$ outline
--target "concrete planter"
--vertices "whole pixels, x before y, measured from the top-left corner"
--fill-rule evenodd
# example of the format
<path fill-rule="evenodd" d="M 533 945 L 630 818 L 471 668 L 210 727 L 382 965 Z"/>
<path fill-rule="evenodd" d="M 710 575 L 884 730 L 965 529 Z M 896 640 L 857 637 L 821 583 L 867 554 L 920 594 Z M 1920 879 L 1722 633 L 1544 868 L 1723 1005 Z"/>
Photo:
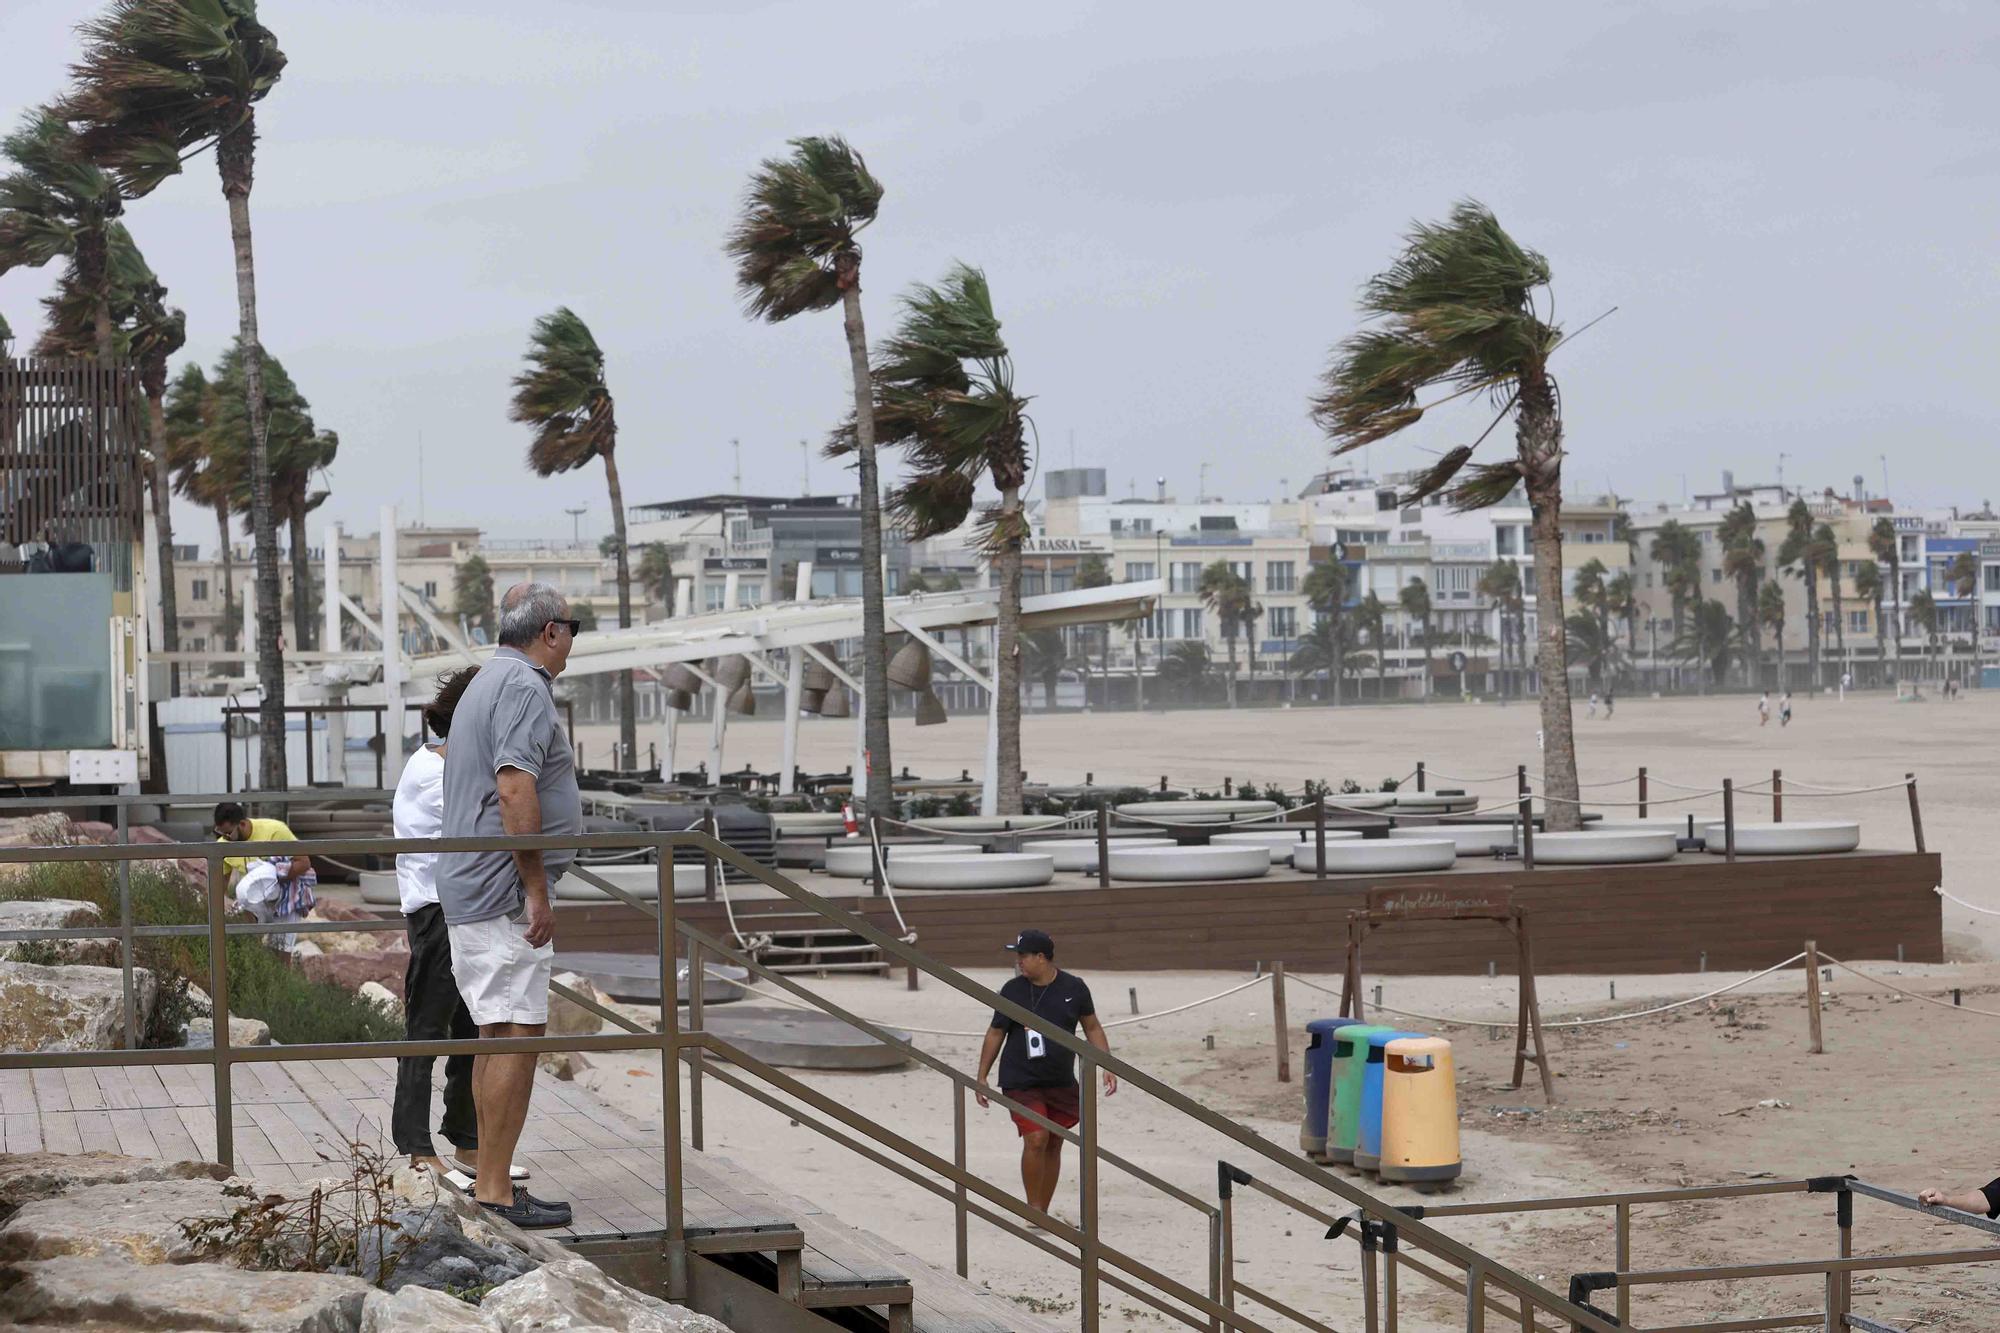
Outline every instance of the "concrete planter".
<path fill-rule="evenodd" d="M 1276 803 L 1263 800 L 1185 800 L 1129 803 L 1115 807 L 1120 814 L 1182 824 L 1224 823 L 1247 818 L 1272 815 L 1280 809 Z"/>
<path fill-rule="evenodd" d="M 1234 846 L 1156 847 L 1124 849 L 1113 848 L 1110 857 L 1110 871 L 1112 879 L 1143 881 L 1202 881 L 1253 878 L 1268 874 L 1271 862 L 1268 849 L 1262 845 Z"/>
<path fill-rule="evenodd" d="M 1050 855 L 1057 872 L 1076 872 L 1093 871 L 1097 868 L 1098 846 L 1094 837 L 1073 839 L 1028 841 L 1021 844 L 1020 850 L 1025 853 Z M 1172 847 L 1175 842 L 1169 838 L 1117 837 L 1110 842 L 1114 850 L 1150 847 Z"/>
<path fill-rule="evenodd" d="M 1456 844 L 1448 838 L 1396 839 L 1342 841 L 1337 845 L 1330 842 L 1327 847 L 1325 874 L 1405 873 L 1449 869 L 1456 860 Z M 1311 865 L 1311 852 L 1309 848 L 1305 853 L 1306 864 Z"/>
<path fill-rule="evenodd" d="M 836 877 L 858 879 L 867 877 L 874 869 L 873 848 L 866 839 L 856 842 L 830 846 L 826 850 L 824 868 L 828 874 Z M 885 861 L 896 864 L 921 857 L 940 855 L 979 855 L 982 849 L 978 845 L 959 843 L 911 843 L 907 844 L 885 844 L 882 849 Z"/>
<path fill-rule="evenodd" d="M 923 856 L 904 860 L 893 866 L 890 878 L 895 888 L 905 890 L 949 890 L 1032 887 L 1047 884 L 1054 876 L 1054 861 L 1051 855 L 1030 853 L 991 853 Z"/>
<path fill-rule="evenodd" d="M 1859 823 L 1846 821 L 1788 822 L 1779 823 L 1737 823 L 1734 830 L 1735 851 L 1739 855 L 1792 855 L 1852 852 L 1859 846 Z M 1706 824 L 1703 835 L 1709 852 L 1719 854 L 1726 853 L 1726 830 L 1722 820 Z"/>
<path fill-rule="evenodd" d="M 1537 834 L 1534 839 L 1534 854 L 1537 864 L 1623 864 L 1664 861 L 1672 858 L 1677 852 L 1677 837 L 1672 829 L 1629 832 L 1584 831 Z"/>
<path fill-rule="evenodd" d="M 588 868 L 594 873 L 643 901 L 655 900 L 658 892 L 658 867 L 653 865 L 626 865 Z M 566 874 L 554 883 L 554 899 L 564 902 L 600 902 L 617 901 L 611 895 L 573 874 Z M 674 896 L 677 900 L 703 897 L 706 887 L 705 868 L 699 863 L 673 866 Z M 718 872 L 718 890 L 721 876 Z"/>

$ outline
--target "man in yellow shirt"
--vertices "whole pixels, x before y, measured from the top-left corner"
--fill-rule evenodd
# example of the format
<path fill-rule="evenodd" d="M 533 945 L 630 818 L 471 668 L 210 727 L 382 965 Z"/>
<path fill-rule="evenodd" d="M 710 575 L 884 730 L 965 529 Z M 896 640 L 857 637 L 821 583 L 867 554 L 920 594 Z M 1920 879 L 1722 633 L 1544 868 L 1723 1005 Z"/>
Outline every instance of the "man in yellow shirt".
<path fill-rule="evenodd" d="M 255 841 L 297 841 L 297 836 L 284 821 L 268 818 L 251 818 L 241 803 L 222 802 L 215 808 L 213 825 L 218 841 L 236 842 Z M 243 856 L 223 858 L 224 871 L 232 883 L 245 872 L 247 861 Z M 311 869 L 309 857 L 292 857 L 288 874 L 292 876 L 302 875 Z"/>
<path fill-rule="evenodd" d="M 226 857 L 223 862 L 230 887 L 234 889 L 239 910 L 248 911 L 259 923 L 302 921 L 316 904 L 316 875 L 308 857 L 301 855 L 288 858 Z M 216 807 L 213 826 L 221 842 L 297 841 L 295 833 L 281 820 L 249 817 L 242 804 L 224 801 Z M 290 952 L 295 938 L 287 933 L 268 936 L 267 943 L 283 952 Z"/>

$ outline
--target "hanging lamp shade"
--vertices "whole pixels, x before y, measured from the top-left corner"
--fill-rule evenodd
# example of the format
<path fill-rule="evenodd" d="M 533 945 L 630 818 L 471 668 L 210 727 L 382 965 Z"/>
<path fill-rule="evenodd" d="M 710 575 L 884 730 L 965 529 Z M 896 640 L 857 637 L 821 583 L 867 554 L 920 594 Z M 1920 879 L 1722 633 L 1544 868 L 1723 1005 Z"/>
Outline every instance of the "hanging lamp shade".
<path fill-rule="evenodd" d="M 710 673 L 726 693 L 732 694 L 750 681 L 752 668 L 748 660 L 739 654 L 713 660 Z"/>
<path fill-rule="evenodd" d="M 800 696 L 800 710 L 805 713 L 821 714 L 825 697 L 825 691 L 806 689 L 802 689 Z"/>
<path fill-rule="evenodd" d="M 918 693 L 914 724 L 920 727 L 943 724 L 947 721 L 947 712 L 942 702 L 933 690 L 927 688 Z"/>
<path fill-rule="evenodd" d="M 747 681 L 737 687 L 728 695 L 727 702 L 728 711 L 734 714 L 747 716 L 755 714 L 755 701 L 754 692 Z"/>
<path fill-rule="evenodd" d="M 825 693 L 818 715 L 828 718 L 846 718 L 852 715 L 846 690 L 842 687 L 837 686 Z"/>
<path fill-rule="evenodd" d="M 677 662 L 668 665 L 662 674 L 662 682 L 668 690 L 685 695 L 698 694 L 704 687 L 702 680 L 686 664 Z"/>
<path fill-rule="evenodd" d="M 693 696 L 691 692 L 679 689 L 670 688 L 665 691 L 664 698 L 664 706 L 669 709 L 681 712 L 686 712 L 691 710 L 693 702 Z"/>
<path fill-rule="evenodd" d="M 889 682 L 896 687 L 922 692 L 928 690 L 932 673 L 931 655 L 926 645 L 912 638 L 903 643 L 895 652 L 888 664 L 887 675 Z"/>
<path fill-rule="evenodd" d="M 833 688 L 836 682 L 834 674 L 825 664 L 808 655 L 804 661 L 801 674 L 801 681 L 803 689 L 809 692 L 825 693 Z M 816 645 L 822 652 L 826 652 L 831 656 L 826 645 Z"/>

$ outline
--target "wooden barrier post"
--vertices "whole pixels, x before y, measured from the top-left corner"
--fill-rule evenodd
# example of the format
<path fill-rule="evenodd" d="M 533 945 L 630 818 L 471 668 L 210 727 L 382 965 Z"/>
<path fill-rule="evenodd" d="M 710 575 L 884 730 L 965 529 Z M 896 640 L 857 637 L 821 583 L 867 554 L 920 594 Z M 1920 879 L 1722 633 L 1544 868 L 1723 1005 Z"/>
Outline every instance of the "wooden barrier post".
<path fill-rule="evenodd" d="M 1521 850 L 1524 869 L 1531 871 L 1534 869 L 1532 805 L 1531 799 L 1524 789 L 1519 801 L 1519 817 L 1521 824 Z"/>
<path fill-rule="evenodd" d="M 1916 851 L 1923 854 L 1926 850 L 1925 841 L 1916 781 L 1914 773 L 1905 774 Z"/>
<path fill-rule="evenodd" d="M 1272 982 L 1274 1023 L 1277 1052 L 1277 1076 L 1279 1083 L 1291 1082 L 1291 1075 L 1285 989 L 1285 964 L 1281 959 L 1273 963 Z"/>
<path fill-rule="evenodd" d="M 1529 791 L 1528 781 L 1525 764 L 1519 764 L 1517 768 L 1517 795 L 1526 796 Z"/>
<path fill-rule="evenodd" d="M 1783 819 L 1783 797 L 1782 770 L 1774 767 L 1772 778 L 1772 812 L 1773 822 L 1781 823 Z"/>
<path fill-rule="evenodd" d="M 703 857 L 705 877 L 704 882 L 704 896 L 707 901 L 715 901 L 717 894 L 717 884 L 718 870 L 717 861 L 713 854 L 704 852 Z M 712 838 L 719 839 L 715 815 L 712 806 L 704 815 L 702 831 Z M 672 849 L 664 849 L 670 860 L 672 856 Z"/>
<path fill-rule="evenodd" d="M 1314 815 L 1316 855 L 1314 868 L 1317 875 L 1323 878 L 1326 873 L 1325 857 L 1326 839 L 1326 800 L 1323 793 L 1315 801 L 1315 810 Z"/>
<path fill-rule="evenodd" d="M 1097 801 L 1096 822 L 1096 835 L 1099 887 L 1109 889 L 1111 882 L 1109 863 L 1109 827 L 1106 801 L 1101 798 Z"/>
<path fill-rule="evenodd" d="M 1648 767 L 1641 765 L 1638 770 L 1638 818 L 1643 819 L 1647 816 L 1648 794 Z"/>
<path fill-rule="evenodd" d="M 1805 943 L 1806 981 L 1810 1043 L 1810 1054 L 1823 1054 L 1822 1020 L 1819 957 L 1815 940 L 1808 939 Z"/>
<path fill-rule="evenodd" d="M 1723 781 L 1723 791 L 1726 862 L 1733 863 L 1735 859 L 1735 830 L 1733 780 L 1726 777 Z"/>

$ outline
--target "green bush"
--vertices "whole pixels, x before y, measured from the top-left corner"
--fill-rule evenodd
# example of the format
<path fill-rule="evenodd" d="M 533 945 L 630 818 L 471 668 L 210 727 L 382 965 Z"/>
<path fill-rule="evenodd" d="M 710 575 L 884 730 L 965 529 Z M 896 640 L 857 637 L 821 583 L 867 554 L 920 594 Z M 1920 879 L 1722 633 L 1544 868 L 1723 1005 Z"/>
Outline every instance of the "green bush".
<path fill-rule="evenodd" d="M 402 1024 L 379 1007 L 337 986 L 308 979 L 292 967 L 287 957 L 250 935 L 229 938 L 226 952 L 231 1014 L 263 1020 L 270 1028 L 274 1040 L 284 1044 L 401 1039 Z M 209 950 L 207 938 L 185 937 L 135 941 L 134 964 L 152 971 L 159 986 L 159 1001 L 140 1043 L 147 1048 L 178 1046 L 193 1008 L 187 992 L 190 985 L 208 988 Z M 0 900 L 73 899 L 96 903 L 106 924 L 119 920 L 119 892 L 114 866 L 99 861 L 33 864 L 19 877 L 0 884 Z M 131 914 L 136 925 L 206 924 L 207 916 L 202 891 L 173 870 L 135 862 L 130 873 Z M 249 920 L 232 912 L 231 920 Z"/>

